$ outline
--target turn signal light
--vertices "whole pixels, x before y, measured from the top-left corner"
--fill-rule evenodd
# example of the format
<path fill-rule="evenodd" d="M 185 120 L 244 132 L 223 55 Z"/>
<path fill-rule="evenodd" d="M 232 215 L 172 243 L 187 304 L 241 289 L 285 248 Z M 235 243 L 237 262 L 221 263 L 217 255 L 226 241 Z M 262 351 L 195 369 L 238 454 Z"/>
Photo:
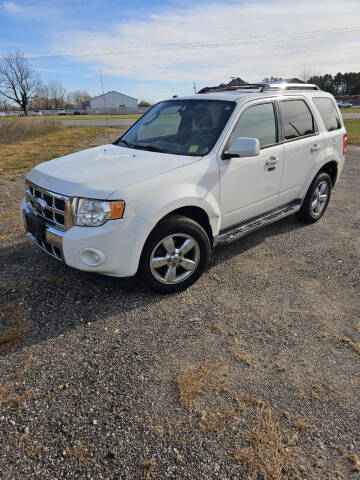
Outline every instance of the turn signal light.
<path fill-rule="evenodd" d="M 344 134 L 343 137 L 343 155 L 345 155 L 347 150 L 347 134 Z"/>
<path fill-rule="evenodd" d="M 113 202 L 109 202 L 110 211 L 109 214 L 109 218 L 112 219 L 117 219 L 122 218 L 124 210 L 124 207 L 125 205 L 123 201 L 111 201 Z"/>

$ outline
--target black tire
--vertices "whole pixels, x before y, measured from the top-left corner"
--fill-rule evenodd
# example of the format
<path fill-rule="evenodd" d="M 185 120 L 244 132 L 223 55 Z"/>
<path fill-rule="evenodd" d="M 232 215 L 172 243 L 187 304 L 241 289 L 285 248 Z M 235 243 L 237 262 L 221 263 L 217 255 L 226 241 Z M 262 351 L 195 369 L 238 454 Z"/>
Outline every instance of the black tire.
<path fill-rule="evenodd" d="M 165 219 L 155 227 L 149 236 L 143 249 L 140 261 L 138 273 L 140 279 L 147 287 L 156 292 L 166 294 L 186 289 L 195 282 L 202 274 L 206 268 L 209 262 L 211 254 L 211 247 L 208 235 L 202 227 L 196 222 L 189 218 L 178 215 L 174 215 Z M 173 257 L 166 251 L 162 241 L 170 237 L 173 241 L 177 252 Z M 156 268 L 151 268 L 150 263 L 154 256 L 163 262 L 166 256 L 168 263 Z M 189 246 L 193 240 L 194 246 L 183 255 L 179 248 L 184 245 L 184 240 L 189 240 Z M 165 280 L 164 276 L 168 273 L 169 269 L 174 270 L 174 266 L 178 275 L 175 280 Z M 189 263 L 193 262 L 192 271 L 190 272 L 181 265 L 182 261 Z M 181 281 L 182 275 L 186 277 Z M 159 255 L 159 251 L 164 253 Z M 182 254 L 182 258 L 177 256 Z M 189 258 L 184 257 L 189 254 Z"/>
<path fill-rule="evenodd" d="M 314 223 L 318 221 L 324 214 L 327 208 L 330 199 L 332 186 L 332 182 L 330 176 L 325 172 L 320 172 L 315 178 L 311 184 L 306 195 L 301 208 L 297 214 L 299 220 L 304 223 Z M 319 196 L 317 200 L 319 202 L 315 207 L 313 206 L 316 201 L 316 196 L 319 191 L 318 188 L 324 185 L 326 185 L 324 192 L 327 197 L 323 204 L 319 201 Z M 316 208 L 320 208 L 318 212 L 316 212 Z"/>

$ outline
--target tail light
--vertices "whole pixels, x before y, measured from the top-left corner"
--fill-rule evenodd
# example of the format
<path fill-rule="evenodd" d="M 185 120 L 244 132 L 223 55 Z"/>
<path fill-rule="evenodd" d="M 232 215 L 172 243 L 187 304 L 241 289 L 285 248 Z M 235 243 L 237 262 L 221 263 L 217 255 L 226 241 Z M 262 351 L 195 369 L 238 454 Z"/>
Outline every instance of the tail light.
<path fill-rule="evenodd" d="M 345 155 L 347 150 L 347 134 L 344 134 L 343 137 L 343 155 Z"/>

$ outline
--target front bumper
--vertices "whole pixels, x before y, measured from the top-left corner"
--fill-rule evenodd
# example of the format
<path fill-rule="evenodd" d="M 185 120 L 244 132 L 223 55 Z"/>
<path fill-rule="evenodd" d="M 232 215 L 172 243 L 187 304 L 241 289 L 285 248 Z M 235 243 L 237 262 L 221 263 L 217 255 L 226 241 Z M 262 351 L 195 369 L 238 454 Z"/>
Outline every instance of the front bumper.
<path fill-rule="evenodd" d="M 137 273 L 139 261 L 144 244 L 153 227 L 150 223 L 139 217 L 133 217 L 107 221 L 104 225 L 97 227 L 84 227 L 74 226 L 67 230 L 62 230 L 51 225 L 42 218 L 38 217 L 44 224 L 44 239 L 39 238 L 30 231 L 26 221 L 26 214 L 30 210 L 24 198 L 21 204 L 21 210 L 24 227 L 30 240 L 47 253 L 58 260 L 64 261 L 67 265 L 80 270 L 117 277 L 131 277 Z M 84 263 L 81 253 L 89 249 L 103 254 L 101 265 L 92 266 Z"/>
<path fill-rule="evenodd" d="M 40 248 L 47 253 L 58 260 L 63 260 L 63 236 L 65 232 L 47 223 L 43 220 L 45 231 L 45 238 L 39 238 L 35 233 L 30 231 L 26 219 L 26 215 L 34 216 L 34 214 L 26 205 L 25 201 L 21 208 L 22 218 L 23 224 L 27 234 L 28 238 Z"/>

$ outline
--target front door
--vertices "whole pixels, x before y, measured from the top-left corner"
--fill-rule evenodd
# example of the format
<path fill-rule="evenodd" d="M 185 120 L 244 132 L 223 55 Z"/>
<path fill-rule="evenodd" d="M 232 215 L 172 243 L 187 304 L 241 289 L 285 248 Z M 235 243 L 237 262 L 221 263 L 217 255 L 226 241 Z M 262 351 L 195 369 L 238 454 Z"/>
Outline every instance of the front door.
<path fill-rule="evenodd" d="M 284 146 L 278 143 L 278 125 L 274 103 L 270 101 L 265 103 L 257 103 L 246 108 L 241 114 L 227 141 L 225 149 L 237 138 L 258 138 L 260 143 L 260 155 L 252 157 L 233 158 L 229 160 L 224 160 L 219 157 L 220 179 L 220 195 L 221 209 L 223 213 L 221 230 L 274 209 L 277 205 L 282 175 L 284 156 Z"/>

